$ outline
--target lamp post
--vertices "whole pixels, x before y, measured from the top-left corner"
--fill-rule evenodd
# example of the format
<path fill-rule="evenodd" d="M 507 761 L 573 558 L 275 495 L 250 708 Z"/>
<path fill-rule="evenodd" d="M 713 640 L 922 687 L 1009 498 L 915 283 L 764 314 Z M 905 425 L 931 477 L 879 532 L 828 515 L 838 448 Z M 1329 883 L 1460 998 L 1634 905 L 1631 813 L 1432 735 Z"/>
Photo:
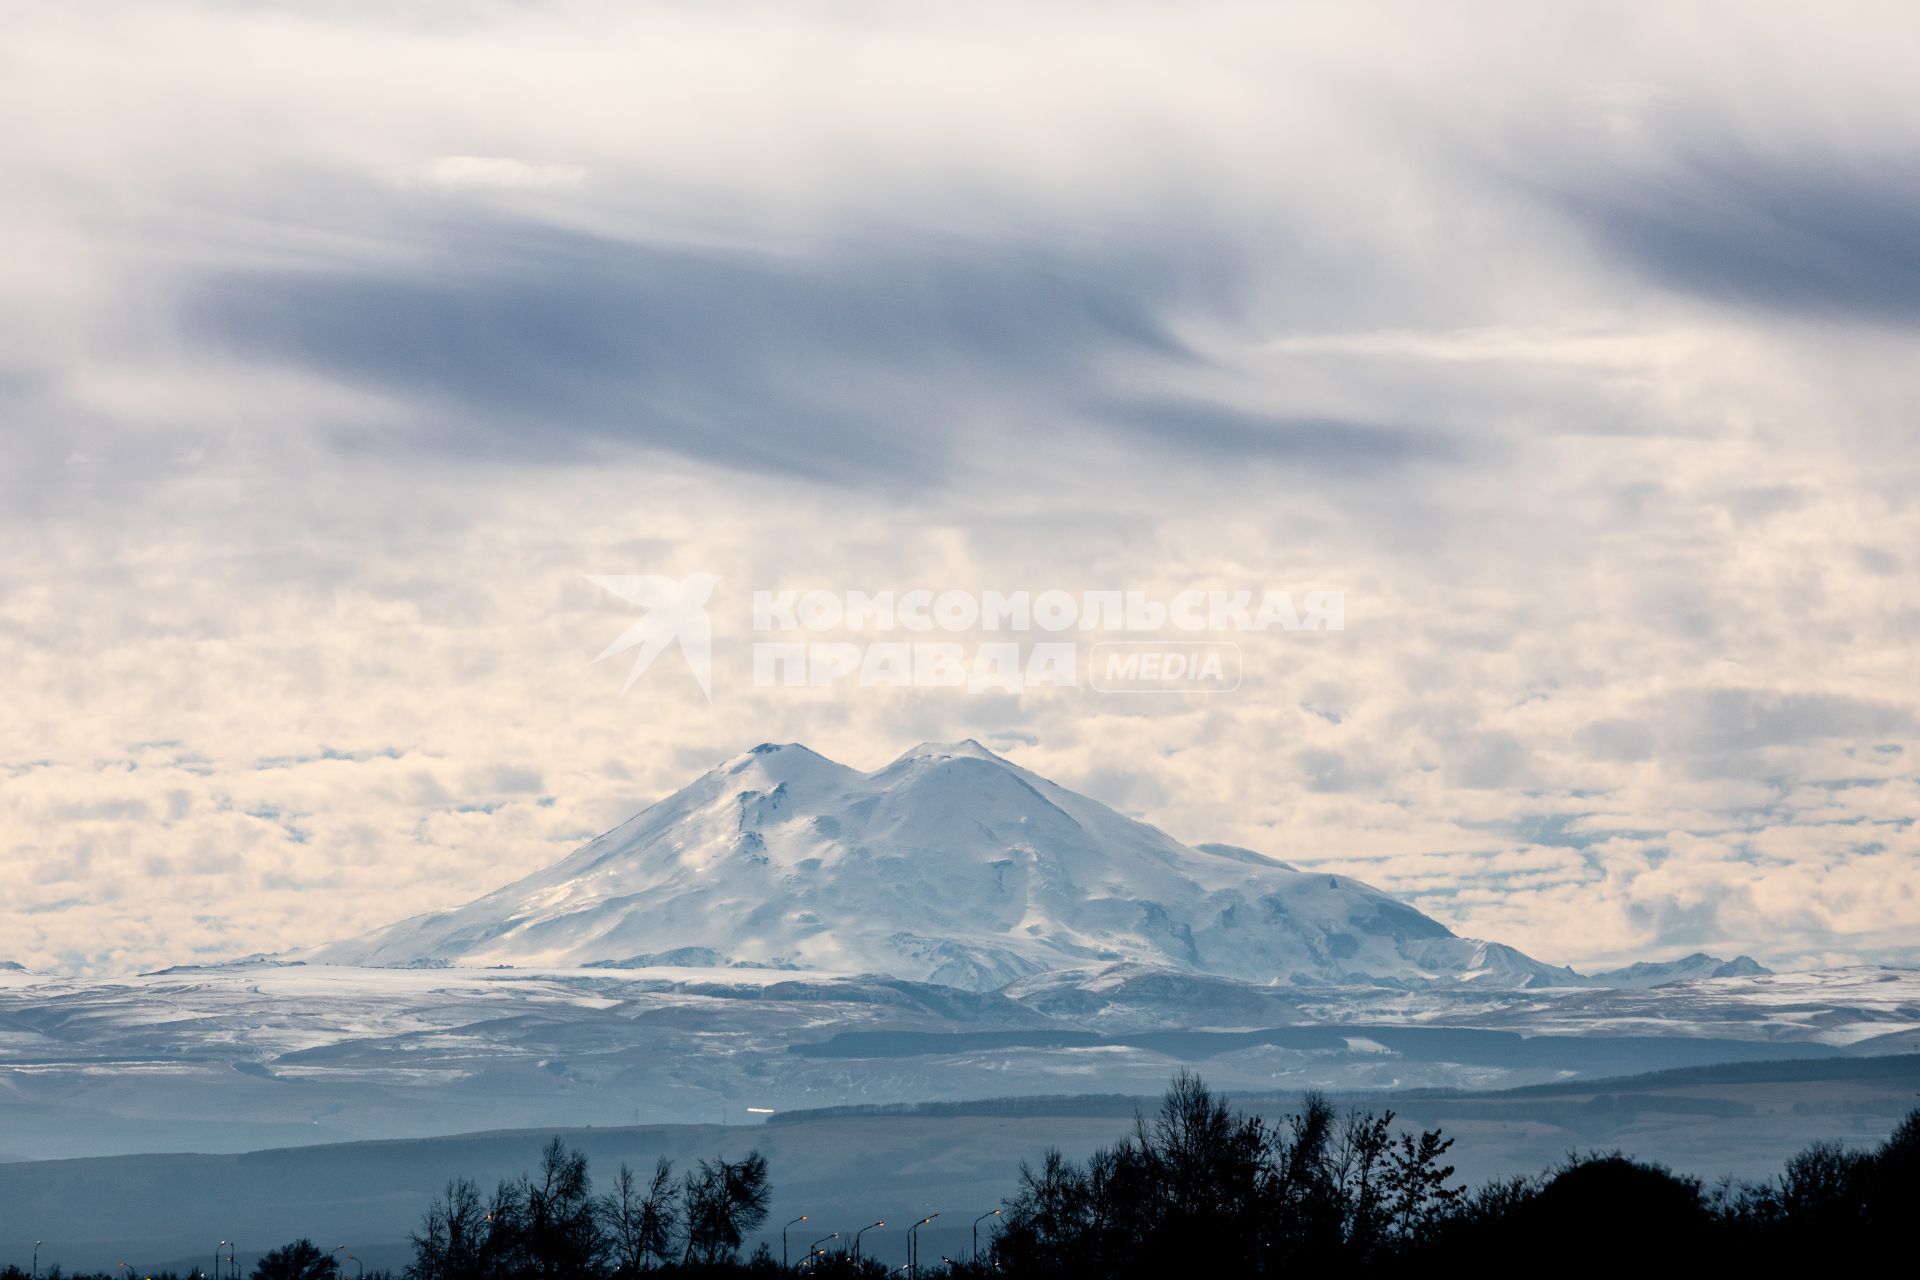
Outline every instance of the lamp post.
<path fill-rule="evenodd" d="M 782 1272 L 788 1271 L 789 1267 L 787 1236 L 791 1226 L 808 1220 L 808 1215 L 803 1214 L 782 1226 L 782 1242 L 783 1246 L 782 1259 Z"/>
<path fill-rule="evenodd" d="M 348 1253 L 347 1260 L 356 1261 L 356 1277 L 364 1277 L 364 1263 L 351 1253 Z"/>
<path fill-rule="evenodd" d="M 823 1251 L 819 1247 L 826 1242 L 840 1237 L 840 1232 L 834 1232 L 813 1242 L 809 1249 L 809 1257 L 812 1261 L 814 1267 L 817 1271 L 818 1257 Z"/>
<path fill-rule="evenodd" d="M 30 1280 L 38 1280 L 37 1263 L 37 1253 L 44 1241 L 36 1240 L 33 1247 L 33 1258 L 30 1276 Z"/>
<path fill-rule="evenodd" d="M 229 1242 L 223 1239 L 218 1243 L 214 1255 L 214 1267 L 213 1280 L 220 1280 L 222 1272 L 221 1263 L 220 1249 L 228 1246 Z"/>
<path fill-rule="evenodd" d="M 978 1260 L 978 1244 L 977 1233 L 979 1224 L 987 1218 L 998 1216 L 1003 1213 L 1003 1209 L 996 1209 L 975 1219 L 972 1225 L 972 1244 L 970 1256 L 970 1261 L 977 1264 Z"/>
<path fill-rule="evenodd" d="M 335 1275 L 339 1275 L 340 1267 L 334 1256 L 341 1254 L 348 1248 L 344 1244 L 335 1248 L 329 1258 L 330 1268 Z"/>
<path fill-rule="evenodd" d="M 917 1232 L 919 1228 L 941 1215 L 937 1212 L 927 1216 L 914 1224 L 908 1231 L 909 1239 L 909 1254 L 908 1267 L 910 1276 L 917 1280 Z"/>
<path fill-rule="evenodd" d="M 239 1275 L 236 1259 L 237 1243 L 228 1240 L 228 1256 L 227 1260 L 229 1269 L 236 1280 Z"/>
<path fill-rule="evenodd" d="M 861 1237 L 866 1231 L 886 1226 L 885 1220 L 880 1220 L 856 1231 L 853 1248 L 853 1260 L 856 1272 L 861 1256 L 861 1250 L 860 1241 Z"/>

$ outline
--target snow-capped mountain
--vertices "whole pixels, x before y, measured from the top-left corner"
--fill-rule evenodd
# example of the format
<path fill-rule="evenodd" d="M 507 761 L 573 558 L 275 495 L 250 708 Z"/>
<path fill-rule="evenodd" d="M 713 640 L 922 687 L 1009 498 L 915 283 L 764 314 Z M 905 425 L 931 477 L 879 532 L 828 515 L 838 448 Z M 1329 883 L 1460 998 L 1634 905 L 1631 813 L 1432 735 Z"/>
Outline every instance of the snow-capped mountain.
<path fill-rule="evenodd" d="M 1617 988 L 1641 989 L 1706 978 L 1767 976 L 1773 972 L 1745 954 L 1728 961 L 1703 953 L 1695 953 L 1682 958 L 1665 962 L 1642 962 L 1593 975 L 1585 980 L 1593 985 Z"/>
<path fill-rule="evenodd" d="M 873 773 L 860 773 L 796 744 L 764 744 L 726 762 L 558 863 L 458 909 L 426 915 L 308 953 L 305 960 L 344 964 L 585 965 L 616 967 L 730 965 L 876 973 L 984 991 L 1037 972 L 1128 962 L 1257 982 L 1466 982 L 1502 986 L 1577 985 L 1580 976 L 1497 944 L 1457 937 L 1439 922 L 1350 877 L 1302 871 L 1252 851 L 1221 845 L 1190 847 L 968 742 L 921 745 Z"/>

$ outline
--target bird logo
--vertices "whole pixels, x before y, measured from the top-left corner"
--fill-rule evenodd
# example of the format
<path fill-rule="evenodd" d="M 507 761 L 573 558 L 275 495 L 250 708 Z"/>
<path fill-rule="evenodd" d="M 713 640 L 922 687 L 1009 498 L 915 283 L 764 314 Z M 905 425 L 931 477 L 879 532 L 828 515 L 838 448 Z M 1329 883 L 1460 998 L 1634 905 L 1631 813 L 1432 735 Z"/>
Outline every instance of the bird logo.
<path fill-rule="evenodd" d="M 587 580 L 648 611 L 593 659 L 594 664 L 619 653 L 637 648 L 622 694 L 626 693 L 667 647 L 676 642 L 707 699 L 711 702 L 711 623 L 705 608 L 720 577 L 710 573 L 696 573 L 682 580 L 658 575 L 585 575 Z"/>

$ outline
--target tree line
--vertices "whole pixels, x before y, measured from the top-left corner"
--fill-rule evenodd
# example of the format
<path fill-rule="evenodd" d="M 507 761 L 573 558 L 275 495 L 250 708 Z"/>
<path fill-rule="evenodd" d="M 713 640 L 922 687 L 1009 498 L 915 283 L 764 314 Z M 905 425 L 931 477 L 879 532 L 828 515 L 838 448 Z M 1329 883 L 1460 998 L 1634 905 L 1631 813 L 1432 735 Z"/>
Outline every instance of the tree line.
<path fill-rule="evenodd" d="M 605 1196 L 594 1196 L 585 1155 L 568 1149 L 556 1136 L 545 1149 L 537 1176 L 501 1183 L 484 1202 L 472 1181 L 456 1180 L 435 1200 L 412 1238 L 414 1260 L 405 1273 L 409 1280 L 518 1280 L 522 1277 L 625 1277 L 668 1266 L 712 1268 L 735 1261 L 745 1239 L 765 1222 L 771 1192 L 766 1161 L 756 1150 L 737 1161 L 703 1160 L 677 1180 L 671 1162 L 662 1157 L 644 1179 L 623 1162 Z"/>
<path fill-rule="evenodd" d="M 1184 1072 L 1176 1076 L 1154 1118 L 1137 1118 L 1132 1134 L 1078 1164 L 1050 1151 L 1037 1166 L 1023 1164 L 1014 1196 L 1008 1202 L 993 1262 L 1002 1274 L 1034 1278 L 1309 1275 L 1348 1271 L 1431 1273 L 1437 1267 L 1621 1272 L 1632 1267 L 1750 1267 L 1762 1273 L 1826 1263 L 1862 1250 L 1905 1251 L 1920 1202 L 1920 1109 L 1909 1114 L 1885 1143 L 1866 1152 L 1823 1141 L 1800 1152 L 1771 1180 L 1705 1182 L 1617 1152 L 1571 1153 L 1559 1166 L 1538 1176 L 1503 1179 L 1470 1190 L 1445 1160 L 1454 1142 L 1439 1131 L 1396 1131 L 1393 1113 L 1338 1112 L 1322 1097 L 1309 1093 L 1299 1111 L 1276 1124 L 1233 1112 L 1196 1077 Z"/>
<path fill-rule="evenodd" d="M 1338 1111 L 1316 1093 L 1280 1122 L 1235 1112 L 1194 1074 L 1179 1073 L 1153 1116 L 1138 1116 L 1129 1134 L 1079 1163 L 1051 1150 L 1036 1164 L 1023 1162 L 981 1258 L 919 1266 L 924 1274 L 1027 1277 L 1031 1280 L 1131 1280 L 1135 1277 L 1309 1275 L 1349 1269 L 1384 1274 L 1452 1266 L 1588 1271 L 1695 1266 L 1773 1271 L 1826 1264 L 1844 1256 L 1898 1256 L 1920 1202 L 1920 1109 L 1908 1114 L 1888 1140 L 1870 1151 L 1816 1142 L 1768 1180 L 1706 1183 L 1618 1152 L 1574 1154 L 1546 1173 L 1466 1187 L 1446 1160 L 1454 1141 L 1439 1131 L 1404 1131 L 1391 1112 Z M 631 1280 L 642 1275 L 782 1275 L 798 1271 L 762 1245 L 743 1260 L 744 1245 L 766 1222 L 771 1194 L 767 1162 L 755 1151 L 736 1161 L 703 1159 L 679 1176 L 665 1158 L 644 1176 L 623 1165 L 596 1195 L 585 1156 L 554 1138 L 535 1172 L 482 1191 L 466 1178 L 447 1183 L 412 1234 L 406 1280 Z M 338 1280 L 340 1257 L 302 1239 L 264 1256 L 252 1280 Z M 889 1268 L 842 1250 L 800 1260 L 810 1276 L 881 1278 Z M 12 1265 L 0 1280 L 27 1280 L 29 1273 Z"/>

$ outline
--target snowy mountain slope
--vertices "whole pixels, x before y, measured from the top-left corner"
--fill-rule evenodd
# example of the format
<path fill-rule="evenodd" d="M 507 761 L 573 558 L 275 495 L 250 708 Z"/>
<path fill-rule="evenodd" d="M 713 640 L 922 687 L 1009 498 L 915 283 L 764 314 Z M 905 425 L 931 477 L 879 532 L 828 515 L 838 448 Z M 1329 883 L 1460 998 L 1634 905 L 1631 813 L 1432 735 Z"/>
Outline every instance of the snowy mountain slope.
<path fill-rule="evenodd" d="M 732 759 L 556 864 L 456 910 L 430 914 L 302 955 L 334 964 L 733 965 L 884 974 L 984 991 L 1045 970 L 1128 962 L 1257 982 L 1470 982 L 1506 986 L 1575 985 L 1581 978 L 1500 945 L 1459 938 L 1435 920 L 1349 877 L 1302 872 L 1262 855 L 1228 846 L 1190 847 L 968 742 L 923 745 L 867 775 L 799 746 L 765 744 Z"/>

